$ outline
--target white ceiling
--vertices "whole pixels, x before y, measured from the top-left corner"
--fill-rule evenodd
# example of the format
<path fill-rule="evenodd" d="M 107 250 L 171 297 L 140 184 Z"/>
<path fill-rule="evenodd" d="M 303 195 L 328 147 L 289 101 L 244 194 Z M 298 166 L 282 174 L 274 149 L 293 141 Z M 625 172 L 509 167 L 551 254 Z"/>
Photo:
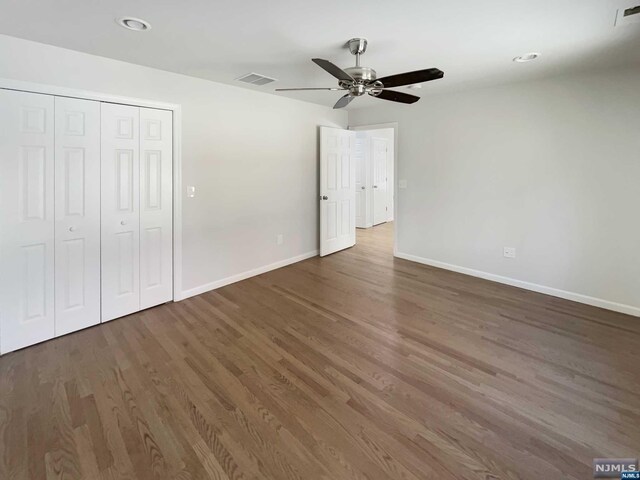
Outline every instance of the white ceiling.
<path fill-rule="evenodd" d="M 335 86 L 335 80 L 309 60 L 313 57 L 325 58 L 344 68 L 353 65 L 354 59 L 343 45 L 350 37 L 363 36 L 369 39 L 369 48 L 361 63 L 376 69 L 379 77 L 433 66 L 445 71 L 445 77 L 410 92 L 419 95 L 529 79 L 579 70 L 600 69 L 621 65 L 640 64 L 640 23 L 622 27 L 613 27 L 617 8 L 639 5 L 640 0 L 330 0 L 319 1 L 299 0 L 134 0 L 0 0 L 0 33 L 121 60 L 272 93 L 275 87 Z M 296 92 L 283 95 L 332 106 L 342 92 Z M 139 17 L 151 22 L 152 30 L 142 33 L 128 31 L 116 25 L 114 19 L 122 16 Z M 265 86 L 246 86 L 233 80 L 248 72 L 257 72 L 280 80 Z M 531 51 L 542 52 L 540 60 L 525 64 L 512 63 L 512 57 Z M 349 108 L 365 106 L 384 100 L 365 98 L 353 102 Z"/>

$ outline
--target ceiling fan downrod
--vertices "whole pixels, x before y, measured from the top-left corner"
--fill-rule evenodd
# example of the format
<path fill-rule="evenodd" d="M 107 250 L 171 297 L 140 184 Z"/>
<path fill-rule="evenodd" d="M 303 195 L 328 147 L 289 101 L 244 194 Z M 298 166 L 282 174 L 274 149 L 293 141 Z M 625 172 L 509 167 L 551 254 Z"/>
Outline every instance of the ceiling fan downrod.
<path fill-rule="evenodd" d="M 360 67 L 360 55 L 365 54 L 368 42 L 366 38 L 351 38 L 347 43 L 348 46 L 351 53 L 356 56 L 356 67 Z"/>
<path fill-rule="evenodd" d="M 345 68 L 344 71 L 350 75 L 354 81 L 345 81 L 341 82 L 341 87 L 348 88 L 361 84 L 370 83 L 376 81 L 376 72 L 372 68 L 360 66 L 360 56 L 366 52 L 368 41 L 364 38 L 353 38 L 347 42 L 349 50 L 356 58 L 356 66 Z M 359 96 L 367 93 L 362 89 L 358 89 L 357 88 L 351 93 L 355 96 Z M 358 91 L 362 90 L 362 94 Z"/>

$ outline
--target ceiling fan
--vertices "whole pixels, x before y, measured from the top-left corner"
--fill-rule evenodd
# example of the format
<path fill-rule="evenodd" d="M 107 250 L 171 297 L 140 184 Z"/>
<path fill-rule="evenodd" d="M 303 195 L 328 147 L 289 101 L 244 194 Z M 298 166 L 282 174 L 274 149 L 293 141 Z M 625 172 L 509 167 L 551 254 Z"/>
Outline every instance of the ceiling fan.
<path fill-rule="evenodd" d="M 411 104 L 417 102 L 420 97 L 388 89 L 390 88 L 416 84 L 442 78 L 445 73 L 437 68 L 432 68 L 388 76 L 378 79 L 376 77 L 376 72 L 372 68 L 360 66 L 360 56 L 365 53 L 368 41 L 363 38 L 354 38 L 348 41 L 348 46 L 351 53 L 356 56 L 356 65 L 343 70 L 327 60 L 316 58 L 312 58 L 313 62 L 338 79 L 339 88 L 280 88 L 275 91 L 327 90 L 334 91 L 349 91 L 346 95 L 340 98 L 333 108 L 342 108 L 346 106 L 355 98 L 367 94 L 374 97 L 396 102 Z"/>

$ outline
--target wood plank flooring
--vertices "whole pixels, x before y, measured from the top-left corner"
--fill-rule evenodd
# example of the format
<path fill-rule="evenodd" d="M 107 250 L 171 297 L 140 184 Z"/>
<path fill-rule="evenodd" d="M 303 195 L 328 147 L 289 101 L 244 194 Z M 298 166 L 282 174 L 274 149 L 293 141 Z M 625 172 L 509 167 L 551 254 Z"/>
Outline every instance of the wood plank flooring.
<path fill-rule="evenodd" d="M 315 258 L 180 302 L 166 305 L 0 357 L 0 479 L 298 479 L 579 480 L 590 479 L 593 457 L 637 457 L 640 453 L 640 319 L 614 313 L 393 258 L 391 254 L 392 224 L 358 232 L 358 246 L 323 259 Z"/>

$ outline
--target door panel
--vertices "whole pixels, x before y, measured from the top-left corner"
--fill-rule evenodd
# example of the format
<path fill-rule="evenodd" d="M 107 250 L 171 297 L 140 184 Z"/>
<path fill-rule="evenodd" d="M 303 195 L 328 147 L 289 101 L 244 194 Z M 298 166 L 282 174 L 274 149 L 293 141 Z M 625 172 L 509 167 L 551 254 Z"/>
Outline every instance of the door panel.
<path fill-rule="evenodd" d="M 54 115 L 54 97 L 46 95 L 0 90 L 0 206 L 0 304 L 0 352 L 5 353 L 54 337 Z"/>
<path fill-rule="evenodd" d="M 117 285 L 116 294 L 121 297 L 131 295 L 135 295 L 138 289 L 135 275 L 136 269 L 131 267 L 134 263 L 137 264 L 137 248 L 136 243 L 137 235 L 131 231 L 123 231 L 115 234 L 117 245 L 116 267 L 117 275 Z"/>
<path fill-rule="evenodd" d="M 140 113 L 140 144 L 141 148 L 140 175 L 140 196 L 141 200 L 140 213 L 140 309 L 148 308 L 172 300 L 173 296 L 172 271 L 172 113 L 164 110 L 141 108 Z"/>
<path fill-rule="evenodd" d="M 102 282 L 102 322 L 106 321 L 138 311 L 140 307 L 140 247 L 139 242 L 140 220 L 139 200 L 140 196 L 139 135 L 139 108 L 130 106 L 101 103 L 101 227 L 102 251 L 101 260 Z"/>
<path fill-rule="evenodd" d="M 356 209 L 355 186 L 356 168 L 353 159 L 355 132 L 335 128 L 321 127 L 320 134 L 320 255 L 323 256 L 355 245 Z"/>
<path fill-rule="evenodd" d="M 361 228 L 368 228 L 373 226 L 372 219 L 371 179 L 371 137 L 370 132 L 364 131 L 356 132 L 354 151 L 354 160 L 356 164 L 356 227 Z"/>
<path fill-rule="evenodd" d="M 356 228 L 366 228 L 366 174 L 364 154 L 364 147 L 365 139 L 356 137 L 354 141 L 354 148 L 355 176 L 356 202 Z"/>
<path fill-rule="evenodd" d="M 100 103 L 94 101 L 56 97 L 55 102 L 55 296 L 55 335 L 59 336 L 100 323 Z"/>
<path fill-rule="evenodd" d="M 373 204 L 373 224 L 375 225 L 383 223 L 387 221 L 388 198 L 387 173 L 387 166 L 389 146 L 389 141 L 384 138 L 380 138 L 372 137 L 372 146 Z"/>

